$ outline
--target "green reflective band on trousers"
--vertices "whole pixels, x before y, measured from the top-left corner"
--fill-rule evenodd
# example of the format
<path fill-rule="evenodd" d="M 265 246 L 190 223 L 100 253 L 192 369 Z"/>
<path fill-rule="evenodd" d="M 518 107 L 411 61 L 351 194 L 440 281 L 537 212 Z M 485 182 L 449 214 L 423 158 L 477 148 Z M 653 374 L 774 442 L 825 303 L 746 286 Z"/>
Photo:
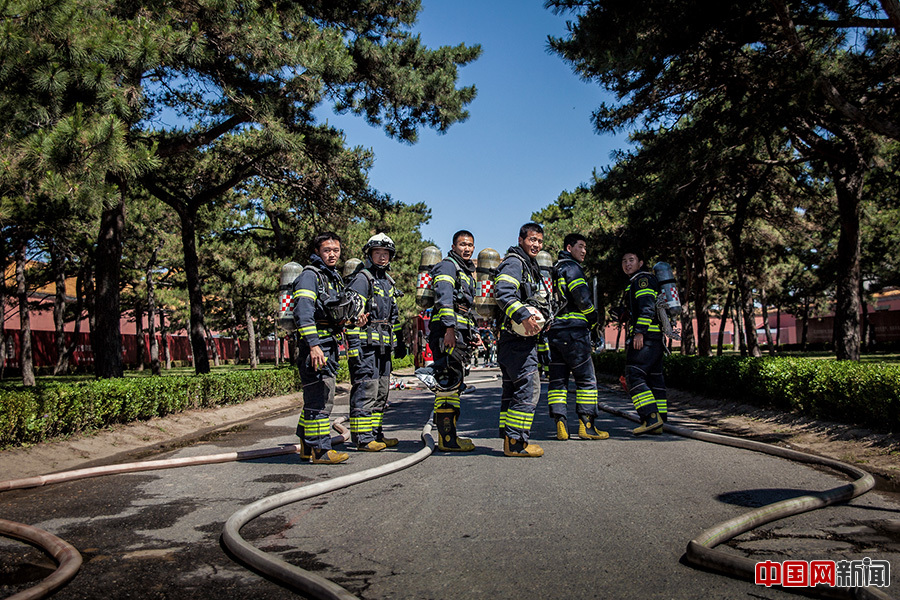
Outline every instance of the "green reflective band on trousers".
<path fill-rule="evenodd" d="M 320 419 L 305 419 L 301 416 L 298 423 L 303 426 L 307 435 L 311 436 L 328 435 L 330 430 L 329 420 L 328 418 Z"/>
<path fill-rule="evenodd" d="M 636 409 L 639 409 L 646 406 L 651 405 L 656 405 L 657 401 L 654 397 L 653 392 L 648 390 L 635 395 L 632 397 L 633 403 Z"/>
<path fill-rule="evenodd" d="M 565 404 L 567 396 L 567 389 L 556 389 L 554 390 L 548 390 L 548 404 Z"/>
<path fill-rule="evenodd" d="M 576 403 L 579 404 L 591 405 L 596 404 L 597 400 L 597 393 L 596 389 L 577 389 L 576 392 Z"/>
<path fill-rule="evenodd" d="M 504 425 L 523 430 L 530 430 L 532 425 L 534 414 L 532 413 L 528 413 L 512 410 L 508 410 L 506 413 L 506 420 Z"/>

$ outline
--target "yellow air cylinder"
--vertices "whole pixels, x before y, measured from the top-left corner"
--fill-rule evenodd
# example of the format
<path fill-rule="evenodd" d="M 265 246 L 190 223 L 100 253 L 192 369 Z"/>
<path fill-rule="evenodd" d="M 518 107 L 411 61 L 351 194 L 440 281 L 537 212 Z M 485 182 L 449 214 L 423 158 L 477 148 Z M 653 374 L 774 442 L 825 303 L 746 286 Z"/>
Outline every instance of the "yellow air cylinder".
<path fill-rule="evenodd" d="M 349 258 L 345 263 L 342 271 L 342 275 L 345 280 L 351 276 L 357 269 L 362 262 L 359 258 Z"/>
<path fill-rule="evenodd" d="M 418 306 L 423 309 L 430 308 L 434 302 L 434 294 L 430 271 L 433 266 L 442 260 L 441 250 L 434 246 L 427 246 L 422 252 L 417 280 L 416 291 L 416 301 Z"/>
<path fill-rule="evenodd" d="M 477 257 L 476 280 L 476 292 L 474 302 L 475 309 L 479 316 L 486 319 L 492 319 L 496 317 L 496 301 L 494 295 L 494 281 L 496 274 L 496 270 L 501 261 L 501 256 L 495 249 L 487 247 L 481 250 Z"/>

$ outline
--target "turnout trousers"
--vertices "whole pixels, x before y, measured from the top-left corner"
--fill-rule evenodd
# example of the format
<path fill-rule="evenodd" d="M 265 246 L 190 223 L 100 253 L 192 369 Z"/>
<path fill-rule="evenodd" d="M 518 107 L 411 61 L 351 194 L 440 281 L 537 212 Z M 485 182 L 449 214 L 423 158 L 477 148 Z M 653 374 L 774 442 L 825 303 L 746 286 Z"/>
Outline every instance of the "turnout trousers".
<path fill-rule="evenodd" d="M 353 443 L 357 445 L 365 445 L 375 440 L 381 430 L 390 387 L 391 355 L 390 347 L 383 351 L 381 346 L 362 346 L 359 356 L 348 359 L 351 382 L 350 403 L 350 429 Z"/>
<path fill-rule="evenodd" d="M 503 436 L 508 437 L 512 441 L 528 442 L 534 415 L 540 394 L 540 371 L 537 353 L 537 337 L 522 337 L 505 330 L 501 332 L 498 344 L 498 362 L 500 366 L 502 378 L 502 392 L 500 414 L 500 428 Z"/>
<path fill-rule="evenodd" d="M 328 338 L 319 344 L 327 360 L 326 365 L 317 371 L 312 366 L 309 346 L 301 341 L 298 345 L 298 364 L 303 393 L 304 406 L 297 427 L 297 434 L 308 447 L 321 451 L 331 450 L 330 417 L 334 402 L 335 390 L 335 379 L 338 367 L 338 342 L 336 338 Z"/>
<path fill-rule="evenodd" d="M 550 329 L 548 337 L 551 360 L 549 367 L 548 406 L 550 416 L 555 419 L 567 418 L 567 394 L 570 375 L 574 378 L 576 387 L 576 415 L 590 417 L 592 421 L 598 416 L 596 376 L 592 359 L 592 348 L 590 338 L 590 330 L 586 328 Z"/>
<path fill-rule="evenodd" d="M 435 362 L 446 357 L 455 363 L 463 374 L 470 360 L 469 341 L 470 336 L 468 330 L 456 329 L 455 348 L 444 349 L 443 339 L 447 328 L 438 326 L 432 328 L 428 340 L 429 345 Z M 441 408 L 452 408 L 458 417 L 460 413 L 460 394 L 465 385 L 461 379 L 460 385 L 455 389 L 445 392 L 435 392 L 434 410 L 436 411 Z"/>
<path fill-rule="evenodd" d="M 635 408 L 639 416 L 644 419 L 654 412 L 658 412 L 664 421 L 667 417 L 667 395 L 663 372 L 664 339 L 660 338 L 650 338 L 645 333 L 643 347 L 639 350 L 634 350 L 629 342 L 626 351 L 626 379 L 631 397 Z"/>

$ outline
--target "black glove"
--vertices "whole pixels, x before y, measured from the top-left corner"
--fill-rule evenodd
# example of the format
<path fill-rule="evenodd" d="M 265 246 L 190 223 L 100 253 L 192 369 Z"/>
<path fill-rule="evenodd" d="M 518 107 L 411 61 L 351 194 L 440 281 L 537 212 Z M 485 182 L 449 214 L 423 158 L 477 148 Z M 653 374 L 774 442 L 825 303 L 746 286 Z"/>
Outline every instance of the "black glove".
<path fill-rule="evenodd" d="M 398 340 L 396 343 L 394 350 L 394 358 L 399 360 L 404 358 L 408 355 L 408 350 L 406 345 L 404 341 Z"/>

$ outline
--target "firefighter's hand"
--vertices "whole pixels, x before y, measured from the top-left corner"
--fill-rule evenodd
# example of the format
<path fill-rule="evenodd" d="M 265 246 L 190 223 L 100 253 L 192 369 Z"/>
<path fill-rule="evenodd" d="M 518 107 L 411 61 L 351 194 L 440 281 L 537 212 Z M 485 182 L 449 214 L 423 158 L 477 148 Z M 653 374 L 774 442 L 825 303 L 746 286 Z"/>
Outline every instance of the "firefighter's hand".
<path fill-rule="evenodd" d="M 540 332 L 542 328 L 537 319 L 537 315 L 531 315 L 530 317 L 522 322 L 526 335 L 531 336 L 536 335 Z"/>
<path fill-rule="evenodd" d="M 643 345 L 643 333 L 635 333 L 632 342 L 632 346 L 634 350 L 638 350 L 642 349 Z"/>
<path fill-rule="evenodd" d="M 365 327 L 368 321 L 369 313 L 364 313 L 357 319 L 356 326 L 359 327 Z"/>
<path fill-rule="evenodd" d="M 327 362 L 326 358 L 323 351 L 320 346 L 317 345 L 310 348 L 310 357 L 313 368 L 317 370 L 324 368 Z"/>
<path fill-rule="evenodd" d="M 444 348 L 454 348 L 456 345 L 456 331 L 455 327 L 448 327 L 445 333 L 443 341 L 444 343 Z"/>

